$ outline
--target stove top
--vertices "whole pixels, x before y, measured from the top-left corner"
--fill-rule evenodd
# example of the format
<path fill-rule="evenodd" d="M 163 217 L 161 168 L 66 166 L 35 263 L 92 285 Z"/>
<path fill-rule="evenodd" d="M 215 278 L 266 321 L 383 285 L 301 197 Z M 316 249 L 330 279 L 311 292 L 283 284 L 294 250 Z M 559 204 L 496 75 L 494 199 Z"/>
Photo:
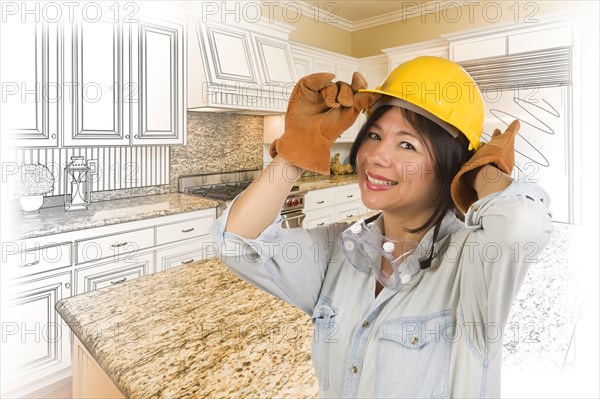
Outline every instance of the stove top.
<path fill-rule="evenodd" d="M 188 193 L 216 200 L 225 201 L 231 201 L 239 194 L 245 190 L 252 182 L 238 182 L 236 183 L 231 183 L 215 185 L 191 187 L 186 188 Z"/>

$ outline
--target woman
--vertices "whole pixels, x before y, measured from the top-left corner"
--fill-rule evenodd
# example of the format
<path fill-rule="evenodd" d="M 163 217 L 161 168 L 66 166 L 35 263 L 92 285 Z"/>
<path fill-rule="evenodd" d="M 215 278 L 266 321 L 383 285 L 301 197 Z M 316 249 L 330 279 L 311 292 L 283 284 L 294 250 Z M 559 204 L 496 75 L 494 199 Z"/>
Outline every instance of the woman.
<path fill-rule="evenodd" d="M 549 240 L 551 228 L 547 194 L 537 185 L 514 182 L 510 175 L 514 162 L 514 139 L 520 125 L 515 120 L 503 135 L 496 131 L 490 143 L 479 145 L 483 126 L 483 100 L 471 77 L 459 65 L 436 57 L 419 57 L 397 67 L 377 90 L 363 90 L 366 84 L 359 74 L 354 74 L 352 85 L 331 82 L 332 74 L 313 74 L 298 81 L 287 111 L 285 134 L 272 146 L 273 161 L 212 227 L 215 239 L 222 244 L 222 259 L 241 276 L 274 295 L 304 310 L 314 320 L 313 359 L 322 397 L 500 397 L 502 333 L 513 301 L 529 267 Z M 337 223 L 312 229 L 280 229 L 280 206 L 303 168 L 328 175 L 330 144 L 350 125 L 364 108 L 371 113 L 350 150 L 365 206 L 382 212 L 369 220 L 353 223 Z M 303 251 L 292 258 L 286 250 L 292 244 Z"/>

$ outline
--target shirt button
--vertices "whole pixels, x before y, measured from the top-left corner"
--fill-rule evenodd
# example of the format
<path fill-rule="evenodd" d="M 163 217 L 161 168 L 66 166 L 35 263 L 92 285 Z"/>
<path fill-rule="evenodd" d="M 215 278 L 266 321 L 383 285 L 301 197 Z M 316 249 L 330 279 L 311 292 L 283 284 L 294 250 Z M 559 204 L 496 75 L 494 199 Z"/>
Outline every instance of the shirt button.
<path fill-rule="evenodd" d="M 472 207 L 473 211 L 477 211 L 479 209 L 479 205 L 477 204 L 473 204 Z"/>
<path fill-rule="evenodd" d="M 410 274 L 406 274 L 401 277 L 401 283 L 403 284 L 407 284 L 409 283 L 411 279 L 411 275 Z"/>
<path fill-rule="evenodd" d="M 357 374 L 358 372 L 358 368 L 356 366 L 352 366 L 351 370 L 353 374 Z"/>
<path fill-rule="evenodd" d="M 362 323 L 362 326 L 363 328 L 367 328 L 369 326 L 369 322 L 366 320 Z"/>
<path fill-rule="evenodd" d="M 416 345 L 418 342 L 418 338 L 415 336 L 413 336 L 409 341 L 410 344 L 412 345 Z"/>

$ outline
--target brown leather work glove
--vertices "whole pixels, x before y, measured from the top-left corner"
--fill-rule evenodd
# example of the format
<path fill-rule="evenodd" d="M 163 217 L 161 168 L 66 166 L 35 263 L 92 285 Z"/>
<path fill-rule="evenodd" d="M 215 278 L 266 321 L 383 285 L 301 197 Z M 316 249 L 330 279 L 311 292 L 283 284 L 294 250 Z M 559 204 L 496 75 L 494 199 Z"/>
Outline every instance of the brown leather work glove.
<path fill-rule="evenodd" d="M 324 175 L 330 175 L 330 148 L 334 141 L 353 124 L 360 113 L 379 99 L 381 95 L 370 93 L 356 93 L 360 89 L 367 88 L 367 83 L 360 73 L 354 72 L 351 85 L 340 81 L 336 83 L 331 81 L 336 75 L 329 73 L 317 73 L 306 76 L 299 80 L 293 90 L 289 102 L 285 118 L 285 130 L 282 136 L 273 142 L 270 148 L 270 154 L 273 158 L 278 154 L 291 163 L 303 169 L 312 171 Z"/>
<path fill-rule="evenodd" d="M 520 124 L 518 120 L 514 120 L 507 128 L 503 134 L 496 128 L 489 142 L 481 146 L 477 152 L 462 167 L 454 178 L 451 185 L 451 194 L 454 202 L 461 211 L 465 213 L 472 204 L 478 200 L 477 193 L 471 185 L 471 177 L 469 172 L 487 164 L 493 164 L 506 174 L 511 175 L 514 165 L 514 140 L 520 128 Z"/>

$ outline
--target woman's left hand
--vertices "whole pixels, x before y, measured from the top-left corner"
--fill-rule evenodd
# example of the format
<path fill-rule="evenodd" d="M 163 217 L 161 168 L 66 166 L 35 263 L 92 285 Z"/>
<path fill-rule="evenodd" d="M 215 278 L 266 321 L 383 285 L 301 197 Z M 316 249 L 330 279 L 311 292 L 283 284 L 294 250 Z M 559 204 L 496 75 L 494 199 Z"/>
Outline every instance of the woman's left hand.
<path fill-rule="evenodd" d="M 503 190 L 513 180 L 509 178 L 514 166 L 514 140 L 520 128 L 519 120 L 514 120 L 502 134 L 496 128 L 489 142 L 482 145 L 476 153 L 462 167 L 453 180 L 451 187 L 452 198 L 459 209 L 466 213 L 468 209 L 478 198 L 483 197 L 480 192 L 483 185 L 490 192 Z M 490 168 L 484 165 L 493 165 L 500 170 L 490 175 Z M 505 172 L 500 175 L 500 171 Z M 497 186 L 495 191 L 493 186 Z"/>

